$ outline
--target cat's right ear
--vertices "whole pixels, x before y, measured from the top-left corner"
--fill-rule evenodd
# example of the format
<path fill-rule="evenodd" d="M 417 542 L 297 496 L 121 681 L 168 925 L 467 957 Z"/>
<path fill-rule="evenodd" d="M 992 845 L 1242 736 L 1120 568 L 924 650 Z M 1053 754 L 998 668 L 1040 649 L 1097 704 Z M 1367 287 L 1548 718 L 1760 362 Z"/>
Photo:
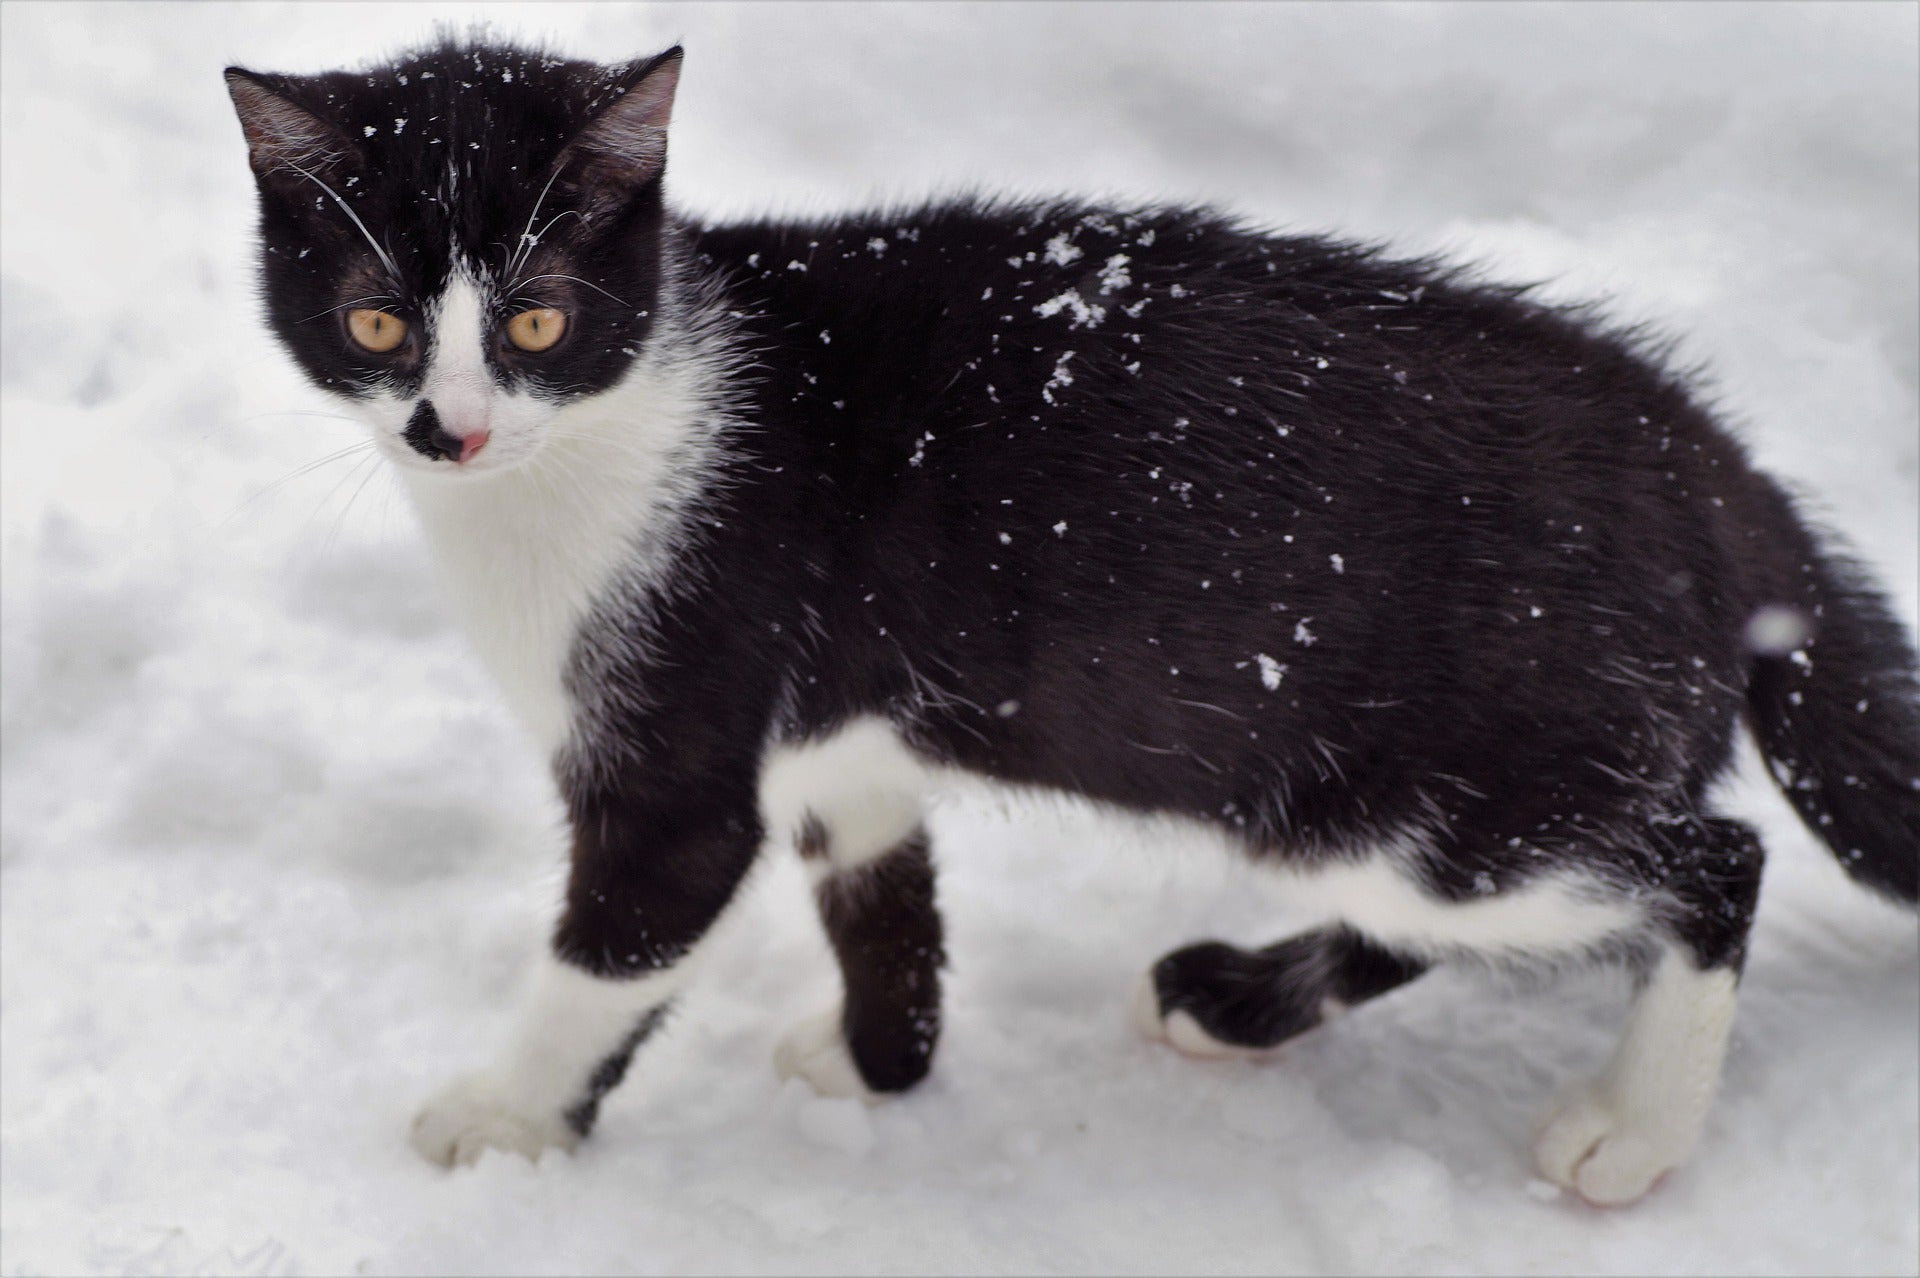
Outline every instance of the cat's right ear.
<path fill-rule="evenodd" d="M 642 188 L 662 175 L 666 163 L 667 131 L 680 74 L 683 51 L 679 46 L 629 66 L 616 89 L 618 96 L 592 116 L 562 150 L 555 162 L 556 169 L 573 188 L 589 222 L 626 204 Z"/>
<path fill-rule="evenodd" d="M 359 153 L 343 133 L 286 96 L 289 77 L 260 75 L 235 66 L 225 70 L 227 86 L 248 144 L 251 168 L 263 184 L 285 177 L 299 179 L 302 175 L 326 180 L 327 176 L 355 162 Z"/>

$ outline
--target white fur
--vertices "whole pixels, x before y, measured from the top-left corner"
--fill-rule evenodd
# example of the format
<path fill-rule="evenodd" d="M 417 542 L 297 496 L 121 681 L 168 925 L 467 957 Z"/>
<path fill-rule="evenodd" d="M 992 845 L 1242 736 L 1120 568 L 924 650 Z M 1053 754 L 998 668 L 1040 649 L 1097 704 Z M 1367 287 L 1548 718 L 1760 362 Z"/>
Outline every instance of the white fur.
<path fill-rule="evenodd" d="M 1523 886 L 1461 901 L 1444 900 L 1427 891 L 1408 870 L 1403 849 L 1389 849 L 1368 859 L 1314 868 L 1282 865 L 1271 870 L 1285 881 L 1290 897 L 1304 910 L 1349 923 L 1357 930 L 1387 946 L 1440 953 L 1460 946 L 1489 954 L 1561 954 L 1577 952 L 1635 926 L 1641 918 L 1628 904 L 1585 891 L 1576 877 L 1545 876 Z"/>
<path fill-rule="evenodd" d="M 412 1126 L 411 1144 L 425 1158 L 447 1166 L 473 1163 L 487 1147 L 536 1157 L 547 1147 L 572 1148 L 580 1138 L 565 1122 L 564 1113 L 586 1095 L 589 1081 L 602 1062 L 615 1052 L 643 1018 L 678 991 L 685 979 L 686 965 L 628 980 L 599 979 L 549 956 L 539 961 L 524 1009 L 506 1053 L 491 1068 L 459 1078 L 422 1108 Z"/>
<path fill-rule="evenodd" d="M 1577 876 L 1547 876 L 1518 888 L 1460 901 L 1441 899 L 1420 884 L 1407 865 L 1412 846 L 1402 839 L 1364 860 L 1307 868 L 1288 864 L 1267 870 L 1283 880 L 1294 903 L 1304 911 L 1348 925 L 1388 947 L 1437 956 L 1460 950 L 1516 957 L 1574 954 L 1636 927 L 1642 919 L 1629 905 L 1586 891 Z M 1150 970 L 1136 985 L 1131 1004 L 1132 1020 L 1148 1039 L 1167 1043 L 1187 1055 L 1204 1058 L 1259 1057 L 1268 1051 L 1219 1042 L 1183 1010 L 1163 1015 Z M 1328 996 L 1320 1004 L 1323 1023 L 1347 1011 L 1343 1002 Z"/>
<path fill-rule="evenodd" d="M 1729 968 L 1699 971 L 1681 951 L 1668 950 L 1636 1000 L 1613 1058 L 1599 1078 L 1562 1098 L 1536 1138 L 1537 1165 L 1548 1179 L 1599 1205 L 1619 1205 L 1639 1199 L 1666 1172 L 1683 1162 L 1695 1146 L 1716 1092 L 1736 1004 L 1736 978 Z"/>
<path fill-rule="evenodd" d="M 576 714 L 561 681 L 578 630 L 597 605 L 615 593 L 639 596 L 664 583 L 687 536 L 688 518 L 713 475 L 727 418 L 711 363 L 658 338 L 619 383 L 602 394 L 556 407 L 498 391 L 477 362 L 477 289 L 458 276 L 437 310 L 442 322 L 462 327 L 474 347 L 469 355 L 436 355 L 427 380 L 470 420 L 486 420 L 494 438 L 468 466 L 428 462 L 400 444 L 400 472 L 469 635 L 518 716 L 548 752 L 564 744 Z M 383 440 L 404 428 L 404 417 L 383 424 L 374 413 Z"/>
<path fill-rule="evenodd" d="M 907 748 L 891 725 L 874 715 L 851 720 L 826 737 L 771 745 L 763 757 L 759 786 L 759 806 L 764 826 L 771 834 L 796 837 L 809 815 L 819 821 L 828 838 L 826 863 L 817 872 L 832 873 L 855 869 L 891 849 L 918 826 L 930 781 L 929 771 Z"/>
<path fill-rule="evenodd" d="M 422 396 L 432 403 L 446 431 L 462 438 L 483 431 L 492 433 L 497 406 L 503 419 L 498 439 L 491 440 L 487 450 L 469 465 L 492 467 L 505 464 L 534 441 L 520 437 L 534 425 L 531 419 L 542 406 L 525 395 L 504 392 L 495 384 L 486 361 L 487 299 L 478 283 L 465 270 L 455 271 L 434 310 L 432 348 L 422 386 Z"/>
<path fill-rule="evenodd" d="M 774 1064 L 777 1075 L 783 1079 L 800 1077 L 819 1095 L 831 1098 L 852 1098 L 876 1105 L 883 1097 L 867 1088 L 844 1040 L 842 1006 L 837 1006 L 803 1020 L 792 1027 L 784 1034 L 775 1049 Z"/>

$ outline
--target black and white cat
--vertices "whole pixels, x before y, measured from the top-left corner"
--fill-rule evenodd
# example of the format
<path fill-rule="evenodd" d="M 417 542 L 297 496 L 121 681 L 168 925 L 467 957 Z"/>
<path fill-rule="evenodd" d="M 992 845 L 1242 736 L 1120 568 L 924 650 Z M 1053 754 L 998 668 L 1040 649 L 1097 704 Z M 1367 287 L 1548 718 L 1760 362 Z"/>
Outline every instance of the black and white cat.
<path fill-rule="evenodd" d="M 1598 1203 L 1634 1200 L 1691 1151 L 1718 1079 L 1763 858 L 1754 831 L 1706 805 L 1745 722 L 1799 811 L 1861 883 L 1912 903 L 1920 870 L 1920 704 L 1910 640 L 1858 568 L 1818 544 L 1789 502 L 1638 339 L 1443 268 L 1324 239 L 1266 236 L 1206 211 L 960 201 L 818 222 L 700 226 L 667 210 L 661 184 L 681 51 L 607 67 L 523 49 L 449 41 L 373 70 L 302 76 L 226 72 L 257 174 L 269 322 L 308 376 L 361 413 L 403 478 L 481 654 L 552 759 L 574 839 L 567 899 L 514 1045 L 422 1110 L 412 1140 L 437 1162 L 574 1144 L 695 966 L 704 940 L 767 842 L 798 848 L 844 975 L 845 1002 L 786 1038 L 777 1064 L 836 1096 L 900 1091 L 926 1074 L 939 1031 L 942 934 L 922 801 L 959 773 L 1213 828 L 1286 883 L 1327 922 L 1256 952 L 1200 943 L 1155 963 L 1135 998 L 1143 1031 L 1199 1055 L 1265 1050 L 1444 961 L 1630 964 L 1640 989 L 1612 1064 L 1547 1118 L 1535 1150 L 1543 1174 Z"/>

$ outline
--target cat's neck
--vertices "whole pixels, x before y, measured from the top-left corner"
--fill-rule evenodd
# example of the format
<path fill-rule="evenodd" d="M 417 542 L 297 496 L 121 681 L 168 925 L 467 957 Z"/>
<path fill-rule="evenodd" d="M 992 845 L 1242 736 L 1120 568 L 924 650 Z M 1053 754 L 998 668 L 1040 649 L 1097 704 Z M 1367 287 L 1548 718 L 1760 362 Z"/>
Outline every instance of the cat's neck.
<path fill-rule="evenodd" d="M 730 416 L 726 334 L 715 329 L 715 311 L 687 291 L 688 301 L 672 307 L 646 352 L 615 388 L 564 409 L 539 453 L 519 468 L 484 477 L 405 471 L 407 489 L 456 605 L 482 658 L 544 750 L 563 745 L 574 714 L 564 683 L 564 669 L 580 624 L 597 608 L 619 605 L 625 596 L 648 593 L 668 581 L 724 462 Z"/>

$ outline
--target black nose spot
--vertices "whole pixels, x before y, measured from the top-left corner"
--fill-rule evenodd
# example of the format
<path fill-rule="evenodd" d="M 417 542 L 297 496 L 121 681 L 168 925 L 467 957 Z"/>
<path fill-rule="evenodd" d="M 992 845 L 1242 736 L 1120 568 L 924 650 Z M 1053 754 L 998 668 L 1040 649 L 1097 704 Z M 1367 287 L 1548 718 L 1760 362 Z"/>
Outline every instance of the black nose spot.
<path fill-rule="evenodd" d="M 403 436 L 406 442 L 418 452 L 431 459 L 458 459 L 462 450 L 462 440 L 446 432 L 441 426 L 437 413 L 430 400 L 421 400 L 412 414 Z"/>

